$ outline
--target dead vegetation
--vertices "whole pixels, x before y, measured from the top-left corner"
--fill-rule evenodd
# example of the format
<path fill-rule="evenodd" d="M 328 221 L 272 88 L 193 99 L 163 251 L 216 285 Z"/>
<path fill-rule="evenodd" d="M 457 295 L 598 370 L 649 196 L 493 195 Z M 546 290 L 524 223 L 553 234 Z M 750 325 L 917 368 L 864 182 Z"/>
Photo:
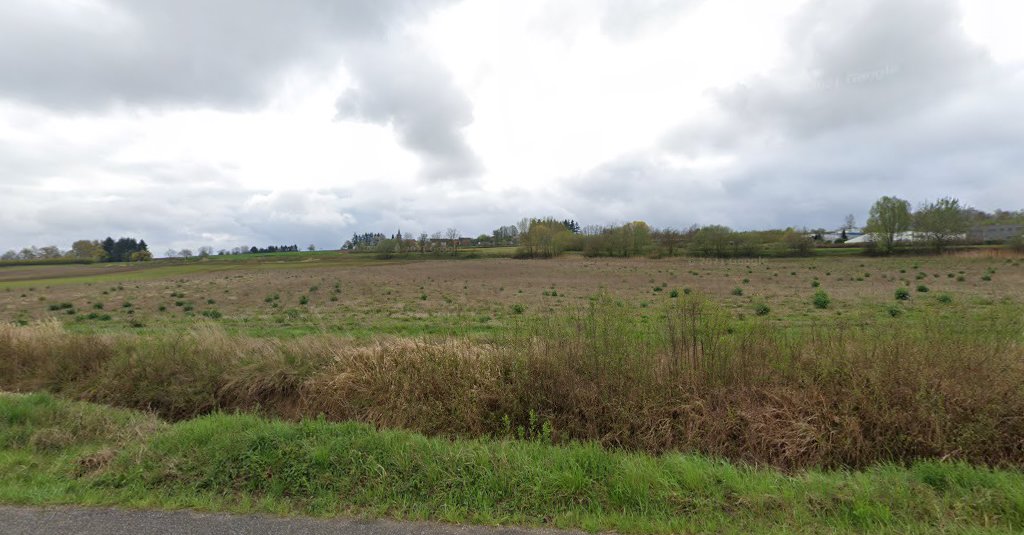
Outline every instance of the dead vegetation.
<path fill-rule="evenodd" d="M 736 321 L 715 305 L 694 296 L 678 299 L 651 318 L 639 319 L 622 302 L 603 294 L 573 313 L 522 319 L 518 327 L 484 341 L 453 337 L 359 341 L 323 335 L 281 341 L 228 335 L 207 321 L 180 335 L 104 335 L 67 333 L 57 323 L 0 327 L 0 389 L 27 391 L 45 389 L 73 398 L 153 411 L 175 420 L 219 410 L 257 411 L 289 418 L 322 415 L 330 420 L 353 420 L 447 436 L 514 436 L 600 442 L 607 446 L 654 452 L 678 450 L 782 467 L 858 467 L 882 461 L 908 461 L 920 458 L 955 458 L 983 464 L 1024 466 L 1024 351 L 1020 344 L 1022 316 L 1018 306 L 996 306 L 982 313 L 959 309 L 910 320 L 857 326 L 834 321 L 801 330 L 780 328 L 763 321 Z"/>

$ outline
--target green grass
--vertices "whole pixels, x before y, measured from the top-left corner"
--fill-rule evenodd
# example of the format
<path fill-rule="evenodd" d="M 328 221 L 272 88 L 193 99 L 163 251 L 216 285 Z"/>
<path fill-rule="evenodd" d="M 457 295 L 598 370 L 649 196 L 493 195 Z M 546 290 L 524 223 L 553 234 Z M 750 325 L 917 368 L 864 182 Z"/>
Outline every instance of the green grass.
<path fill-rule="evenodd" d="M 290 423 L 243 415 L 217 414 L 169 425 L 141 413 L 61 400 L 48 395 L 0 395 L 0 502 L 16 504 L 86 504 L 325 516 L 348 515 L 498 524 L 510 523 L 640 533 L 719 532 L 889 532 L 1018 532 L 1024 528 L 1024 473 L 933 461 L 905 467 L 882 465 L 862 471 L 808 471 L 789 474 L 690 455 L 672 454 L 658 457 L 605 450 L 589 443 L 555 447 L 538 441 L 433 439 L 406 432 L 376 430 L 366 425 L 312 420 Z"/>

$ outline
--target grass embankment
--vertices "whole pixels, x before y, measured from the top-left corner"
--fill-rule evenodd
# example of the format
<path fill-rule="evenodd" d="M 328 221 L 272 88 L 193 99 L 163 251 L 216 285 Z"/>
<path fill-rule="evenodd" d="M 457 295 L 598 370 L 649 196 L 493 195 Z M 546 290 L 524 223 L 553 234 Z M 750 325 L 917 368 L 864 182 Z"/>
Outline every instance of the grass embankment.
<path fill-rule="evenodd" d="M 918 462 L 907 468 L 884 464 L 862 471 L 807 471 L 789 474 L 690 455 L 672 454 L 657 457 L 603 449 L 593 444 L 548 445 L 538 441 L 433 439 L 403 431 L 379 431 L 362 424 L 307 420 L 292 424 L 248 415 L 215 414 L 168 425 L 145 413 L 57 399 L 47 394 L 20 395 L 0 394 L 0 502 L 23 504 L 88 504 L 327 516 L 341 514 L 497 524 L 516 523 L 639 533 L 724 532 L 1012 532 L 1024 529 L 1024 474 L 935 461 Z"/>
<path fill-rule="evenodd" d="M 484 340 L 453 337 L 359 341 L 323 335 L 289 340 L 258 339 L 228 335 L 212 326 L 200 324 L 190 331 L 155 335 L 92 335 L 68 333 L 56 324 L 0 327 L 0 388 L 19 391 L 45 390 L 72 398 L 153 411 L 176 421 L 220 410 L 252 411 L 293 420 L 321 415 L 332 421 L 355 421 L 449 437 L 550 436 L 554 442 L 593 441 L 611 447 L 655 453 L 682 451 L 783 468 L 864 467 L 879 463 L 944 458 L 997 466 L 1024 466 L 1024 349 L 1021 345 L 1024 318 L 1018 305 L 995 305 L 980 312 L 954 303 L 927 316 L 901 317 L 864 326 L 827 321 L 811 329 L 786 329 L 758 320 L 738 321 L 716 306 L 693 296 L 681 296 L 656 316 L 638 319 L 626 305 L 601 295 L 576 314 L 524 318 L 517 327 Z"/>

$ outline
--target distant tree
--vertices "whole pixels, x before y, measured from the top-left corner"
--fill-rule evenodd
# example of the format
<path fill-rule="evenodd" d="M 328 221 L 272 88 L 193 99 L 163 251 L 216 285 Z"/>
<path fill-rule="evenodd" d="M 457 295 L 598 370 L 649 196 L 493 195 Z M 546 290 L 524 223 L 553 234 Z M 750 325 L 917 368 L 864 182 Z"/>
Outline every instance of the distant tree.
<path fill-rule="evenodd" d="M 459 243 L 460 233 L 457 228 L 449 228 L 445 230 L 445 235 L 452 249 L 453 254 L 457 254 L 458 250 Z"/>
<path fill-rule="evenodd" d="M 847 232 L 851 231 L 856 228 L 856 220 L 853 214 L 848 214 L 845 218 L 843 224 L 841 228 L 842 230 Z"/>
<path fill-rule="evenodd" d="M 179 253 L 176 250 L 172 249 L 168 249 L 165 253 L 165 257 L 168 258 L 173 258 L 177 257 Z"/>
<path fill-rule="evenodd" d="M 427 246 L 429 243 L 429 236 L 425 233 L 421 233 L 417 239 L 417 243 L 420 253 L 422 254 L 426 252 Z"/>
<path fill-rule="evenodd" d="M 520 230 L 519 237 L 519 247 L 515 255 L 522 257 L 550 257 L 557 256 L 562 253 L 573 233 L 561 222 L 549 217 L 541 219 L 531 219 L 526 225 L 527 229 L 525 233 Z"/>
<path fill-rule="evenodd" d="M 130 260 L 133 262 L 147 261 L 152 260 L 152 254 L 147 250 L 134 251 L 136 252 L 131 253 Z"/>
<path fill-rule="evenodd" d="M 36 247 L 32 246 L 23 248 L 18 254 L 18 260 L 33 260 L 38 258 L 38 251 Z"/>
<path fill-rule="evenodd" d="M 114 249 L 115 243 L 113 239 L 109 236 L 100 243 L 105 253 L 104 258 L 109 261 L 117 261 L 114 256 Z"/>
<path fill-rule="evenodd" d="M 718 225 L 709 225 L 700 228 L 695 232 L 691 241 L 691 250 L 696 254 L 704 256 L 719 257 L 724 257 L 729 255 L 733 232 L 729 227 Z"/>
<path fill-rule="evenodd" d="M 52 259 L 61 258 L 63 255 L 62 251 L 55 245 L 50 245 L 39 248 L 37 254 L 38 258 L 43 259 Z"/>
<path fill-rule="evenodd" d="M 213 248 L 210 246 L 201 246 L 198 250 L 198 257 L 207 257 L 213 255 Z"/>
<path fill-rule="evenodd" d="M 519 231 L 515 225 L 506 225 L 492 231 L 493 240 L 495 245 L 514 245 L 519 234 Z"/>
<path fill-rule="evenodd" d="M 179 251 L 179 256 L 187 260 L 194 256 L 192 251 L 193 250 L 186 248 Z"/>
<path fill-rule="evenodd" d="M 382 239 L 376 243 L 375 249 L 378 258 L 385 259 L 393 258 L 397 245 L 397 239 Z"/>
<path fill-rule="evenodd" d="M 96 240 L 76 240 L 72 245 L 68 255 L 74 258 L 83 259 L 88 259 L 100 261 L 106 258 L 106 252 L 100 242 Z"/>
<path fill-rule="evenodd" d="M 813 240 L 804 233 L 795 230 L 790 227 L 783 236 L 783 242 L 789 253 L 795 256 L 808 256 L 812 253 L 814 246 Z"/>
<path fill-rule="evenodd" d="M 885 254 L 893 252 L 898 245 L 898 235 L 907 231 L 911 228 L 912 218 L 909 201 L 894 197 L 882 196 L 870 209 L 866 230 L 872 234 L 878 245 L 879 251 Z"/>
<path fill-rule="evenodd" d="M 914 215 L 913 225 L 915 231 L 924 237 L 936 252 L 942 252 L 950 243 L 960 240 L 967 231 L 969 224 L 967 216 L 958 199 L 947 197 L 931 203 L 923 203 Z"/>
<path fill-rule="evenodd" d="M 17 252 L 13 250 L 8 250 L 0 256 L 0 260 L 10 261 L 17 259 Z"/>
<path fill-rule="evenodd" d="M 316 251 L 316 247 L 315 244 L 309 244 L 307 247 L 307 251 L 313 252 Z"/>
<path fill-rule="evenodd" d="M 658 230 L 652 232 L 652 238 L 665 253 L 669 256 L 674 256 L 676 250 L 683 244 L 684 238 L 683 233 L 676 229 L 670 227 Z"/>

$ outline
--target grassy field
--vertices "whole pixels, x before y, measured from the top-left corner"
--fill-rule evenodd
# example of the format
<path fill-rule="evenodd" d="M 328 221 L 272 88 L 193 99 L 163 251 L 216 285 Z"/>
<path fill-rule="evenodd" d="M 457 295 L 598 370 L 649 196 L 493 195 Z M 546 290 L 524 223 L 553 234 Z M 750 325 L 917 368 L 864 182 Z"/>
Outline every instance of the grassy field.
<path fill-rule="evenodd" d="M 870 257 L 834 255 L 795 259 L 592 258 L 571 255 L 549 260 L 514 260 L 503 249 L 452 258 L 412 255 L 382 261 L 371 254 L 303 253 L 225 257 L 124 266 L 94 265 L 0 267 L 0 391 L 45 392 L 104 405 L 72 404 L 46 396 L 8 397 L 0 499 L 21 503 L 111 503 L 316 514 L 363 514 L 478 522 L 520 522 L 636 532 L 705 531 L 1020 531 L 1024 512 L 1020 481 L 1024 457 L 1024 274 L 1020 257 L 990 248 L 941 256 Z M 68 411 L 91 412 L 141 431 L 56 431 L 62 424 L 25 424 L 36 405 L 56 419 Z M 340 453 L 354 443 L 362 450 L 357 459 Z M 355 482 L 371 481 L 364 493 L 350 492 Z M 389 492 L 395 481 L 418 482 Z"/>
<path fill-rule="evenodd" d="M 890 314 L 924 314 L 941 299 L 963 301 L 981 307 L 1007 300 L 1019 303 L 1024 295 L 1024 272 L 1020 258 L 982 251 L 973 255 L 893 258 L 839 257 L 727 261 L 686 258 L 659 259 L 589 259 L 572 255 L 552 260 L 523 261 L 504 258 L 439 259 L 417 256 L 380 261 L 373 255 L 326 252 L 220 257 L 189 263 L 156 262 L 131 266 L 101 265 L 0 268 L 0 321 L 27 322 L 54 317 L 76 330 L 175 330 L 199 317 L 214 319 L 229 331 L 261 336 L 289 336 L 325 332 L 355 336 L 382 334 L 414 335 L 449 332 L 484 333 L 499 329 L 518 313 L 537 314 L 577 307 L 599 291 L 606 291 L 630 303 L 640 313 L 688 290 L 702 293 L 725 305 L 736 317 L 761 313 L 781 324 L 799 325 L 843 315 L 861 321 L 882 321 Z M 812 305 L 813 294 L 819 289 L 829 293 L 830 307 L 821 310 Z M 908 288 L 912 298 L 896 303 L 892 297 L 899 286 Z M 476 255 L 508 254 L 506 250 L 483 251 Z"/>
<path fill-rule="evenodd" d="M 112 505 L 326 516 L 342 514 L 497 524 L 511 523 L 630 533 L 856 533 L 915 533 L 938 532 L 1011 533 L 1024 529 L 1024 475 L 946 462 L 920 462 L 908 467 L 886 465 L 859 472 L 809 471 L 791 475 L 689 455 L 671 454 L 658 457 L 607 451 L 592 445 L 549 446 L 541 440 L 438 440 L 400 431 L 378 431 L 361 424 L 334 424 L 319 420 L 287 423 L 243 415 L 216 414 L 170 425 L 142 413 L 58 400 L 48 395 L 0 395 L 0 501 L 8 503 Z"/>

